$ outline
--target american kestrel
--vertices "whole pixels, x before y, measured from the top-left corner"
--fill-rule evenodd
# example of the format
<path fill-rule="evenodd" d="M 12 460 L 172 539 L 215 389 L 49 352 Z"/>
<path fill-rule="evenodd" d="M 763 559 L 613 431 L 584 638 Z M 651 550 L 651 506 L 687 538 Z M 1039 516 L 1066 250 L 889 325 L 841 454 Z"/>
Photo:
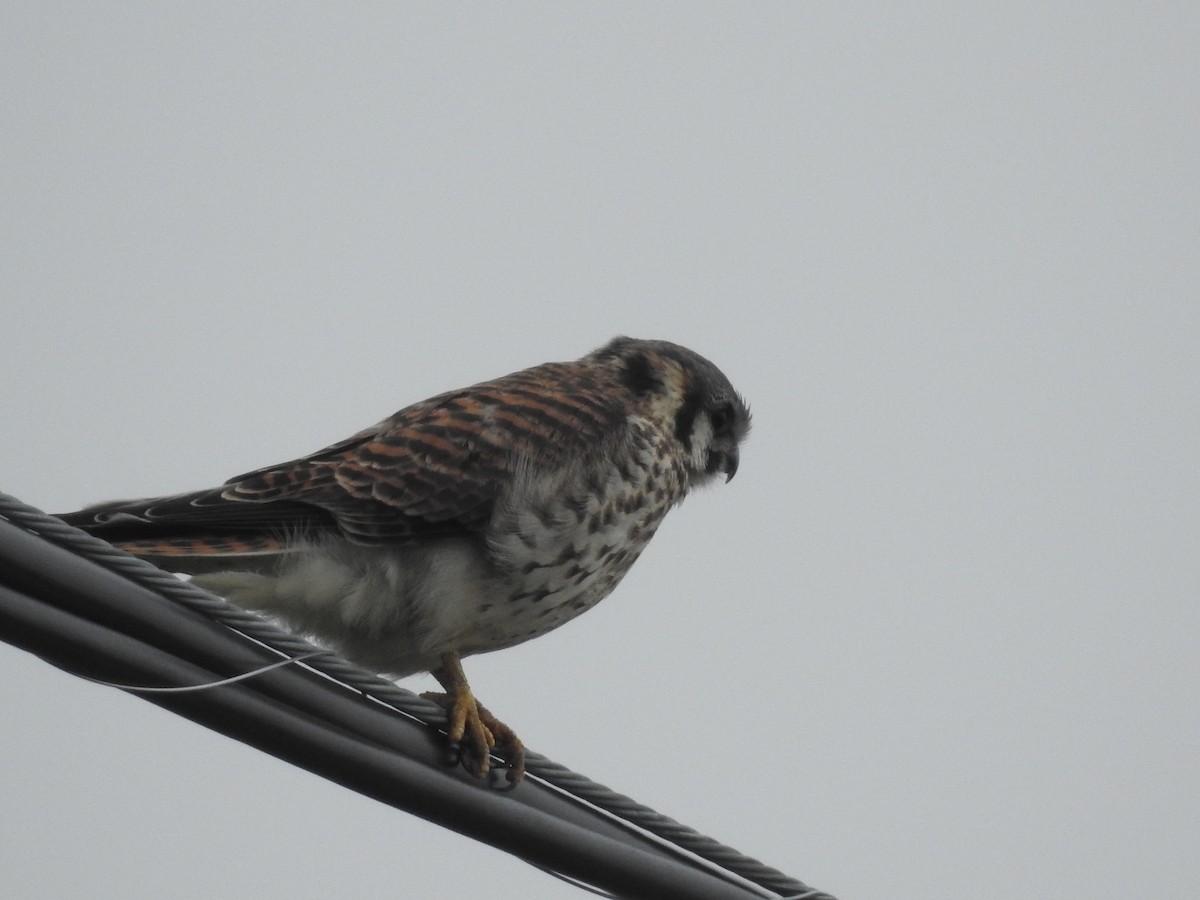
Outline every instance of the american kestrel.
<path fill-rule="evenodd" d="M 238 476 L 219 488 L 159 498 L 101 504 L 61 518 L 170 571 L 192 574 L 194 583 L 240 605 L 278 618 L 297 632 L 310 635 L 365 668 L 394 678 L 429 670 L 447 692 L 434 696 L 448 709 L 450 746 L 471 773 L 484 775 L 492 748 L 507 762 L 512 783 L 523 777 L 523 748 L 516 736 L 476 702 L 461 668 L 461 657 L 511 647 L 568 622 L 607 596 L 635 561 L 664 517 L 694 487 L 735 474 L 751 418 L 747 406 L 716 365 L 675 343 L 619 337 L 579 360 L 541 365 L 413 404 L 366 430 L 307 457 Z"/>

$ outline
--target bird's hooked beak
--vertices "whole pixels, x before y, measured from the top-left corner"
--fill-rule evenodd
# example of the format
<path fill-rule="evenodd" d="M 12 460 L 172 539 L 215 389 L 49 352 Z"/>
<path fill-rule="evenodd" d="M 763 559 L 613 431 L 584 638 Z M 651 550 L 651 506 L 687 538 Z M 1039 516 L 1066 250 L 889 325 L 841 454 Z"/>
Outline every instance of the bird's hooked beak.
<path fill-rule="evenodd" d="M 723 469 L 726 475 L 726 483 L 732 480 L 738 470 L 739 464 L 739 452 L 736 449 L 726 454 Z"/>

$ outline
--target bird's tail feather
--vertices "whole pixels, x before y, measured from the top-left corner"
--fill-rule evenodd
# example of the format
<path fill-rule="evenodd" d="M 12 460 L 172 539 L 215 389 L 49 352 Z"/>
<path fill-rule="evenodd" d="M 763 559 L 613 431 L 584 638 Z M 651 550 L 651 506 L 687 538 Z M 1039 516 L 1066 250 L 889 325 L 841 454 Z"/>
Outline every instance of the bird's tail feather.
<path fill-rule="evenodd" d="M 294 539 L 311 529 L 328 528 L 333 522 L 321 511 L 307 505 L 285 502 L 257 503 L 231 500 L 223 496 L 223 488 L 164 497 L 104 503 L 59 516 L 66 522 L 168 570 L 192 573 L 228 569 L 231 557 L 238 557 L 238 568 L 255 568 L 247 563 L 257 556 L 264 567 Z"/>

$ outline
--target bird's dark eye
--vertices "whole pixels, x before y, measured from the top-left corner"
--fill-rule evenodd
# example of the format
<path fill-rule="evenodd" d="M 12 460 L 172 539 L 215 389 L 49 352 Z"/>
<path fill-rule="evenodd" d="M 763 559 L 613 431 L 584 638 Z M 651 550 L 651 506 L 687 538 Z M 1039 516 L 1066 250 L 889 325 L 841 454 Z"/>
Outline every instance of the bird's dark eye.
<path fill-rule="evenodd" d="M 732 406 L 728 404 L 723 404 L 712 411 L 710 416 L 712 428 L 715 434 L 727 434 L 731 431 L 734 415 Z"/>

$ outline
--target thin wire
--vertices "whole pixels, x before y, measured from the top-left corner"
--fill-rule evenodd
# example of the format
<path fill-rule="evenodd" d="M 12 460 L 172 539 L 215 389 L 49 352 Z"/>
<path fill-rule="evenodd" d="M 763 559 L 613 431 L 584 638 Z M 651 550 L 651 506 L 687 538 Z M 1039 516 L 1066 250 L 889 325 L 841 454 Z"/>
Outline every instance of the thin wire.
<path fill-rule="evenodd" d="M 145 686 L 117 683 L 82 675 L 77 675 L 83 680 L 97 684 L 135 693 L 184 693 L 208 690 L 240 682 L 288 665 L 305 661 L 319 656 L 328 655 L 330 651 L 316 650 L 297 657 L 288 658 L 236 675 L 214 681 L 190 685 L 176 686 Z"/>
<path fill-rule="evenodd" d="M 528 864 L 541 871 L 572 886 L 607 900 L 619 900 L 618 896 L 609 892 L 538 864 L 525 860 Z"/>

